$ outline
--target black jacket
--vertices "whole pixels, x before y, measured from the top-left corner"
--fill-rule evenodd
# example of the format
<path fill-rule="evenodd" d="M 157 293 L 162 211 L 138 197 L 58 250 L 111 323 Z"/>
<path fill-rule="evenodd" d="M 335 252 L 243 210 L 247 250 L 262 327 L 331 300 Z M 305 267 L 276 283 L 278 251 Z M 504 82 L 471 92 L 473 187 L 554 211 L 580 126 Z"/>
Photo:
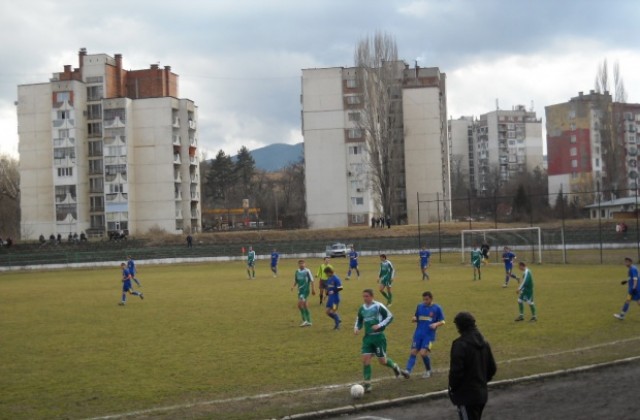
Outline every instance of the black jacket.
<path fill-rule="evenodd" d="M 473 329 L 461 333 L 460 337 L 453 341 L 451 349 L 449 380 L 449 395 L 452 402 L 456 405 L 486 404 L 488 396 L 487 391 L 487 384 L 495 374 L 497 369 L 495 361 L 489 344 L 477 329 Z"/>

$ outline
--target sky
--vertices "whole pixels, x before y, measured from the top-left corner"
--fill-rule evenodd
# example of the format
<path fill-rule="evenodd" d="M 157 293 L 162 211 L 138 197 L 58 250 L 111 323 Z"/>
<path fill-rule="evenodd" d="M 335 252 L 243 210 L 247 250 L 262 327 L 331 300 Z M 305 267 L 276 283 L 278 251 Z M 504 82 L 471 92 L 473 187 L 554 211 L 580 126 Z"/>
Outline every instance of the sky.
<path fill-rule="evenodd" d="M 198 107 L 199 148 L 210 158 L 220 150 L 234 156 L 243 145 L 251 150 L 273 143 L 293 144 L 304 141 L 301 132 L 301 69 L 309 68 L 353 66 L 356 43 L 382 31 L 395 38 L 400 59 L 424 67 L 438 67 L 447 74 L 447 96 L 448 118 L 481 114 L 522 104 L 544 118 L 544 106 L 564 102 L 593 88 L 597 68 L 605 58 L 611 63 L 618 62 L 630 103 L 640 103 L 640 6 L 636 0 L 193 0 L 180 2 L 160 0 L 22 0 L 0 4 L 0 153 L 18 157 L 18 143 L 16 105 L 18 85 L 47 82 L 53 73 L 62 71 L 65 64 L 78 67 L 78 50 L 86 47 L 89 54 L 122 54 L 124 69 L 146 69 L 151 64 L 169 65 L 179 76 L 180 97 L 192 99 Z"/>

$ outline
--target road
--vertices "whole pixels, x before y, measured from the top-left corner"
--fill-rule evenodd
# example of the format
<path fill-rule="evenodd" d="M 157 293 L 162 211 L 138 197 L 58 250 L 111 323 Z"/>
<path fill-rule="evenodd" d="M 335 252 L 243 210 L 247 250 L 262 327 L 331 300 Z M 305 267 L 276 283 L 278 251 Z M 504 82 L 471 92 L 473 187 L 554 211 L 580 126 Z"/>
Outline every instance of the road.
<path fill-rule="evenodd" d="M 638 396 L 640 381 L 640 362 L 636 361 L 546 379 L 512 385 L 490 390 L 489 401 L 483 414 L 485 420 L 543 420 L 594 419 L 636 420 L 640 418 L 640 408 Z M 440 398 L 431 400 L 345 416 L 333 417 L 331 419 L 350 420 L 408 420 L 413 419 L 436 420 L 457 419 L 457 411 L 447 398 Z"/>

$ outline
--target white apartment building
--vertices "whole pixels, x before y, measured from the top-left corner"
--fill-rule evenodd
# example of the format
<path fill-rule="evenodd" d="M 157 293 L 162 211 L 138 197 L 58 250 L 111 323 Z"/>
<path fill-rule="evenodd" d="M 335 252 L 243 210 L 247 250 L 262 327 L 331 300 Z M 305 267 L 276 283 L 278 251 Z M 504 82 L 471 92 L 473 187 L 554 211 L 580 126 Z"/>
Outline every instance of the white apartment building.
<path fill-rule="evenodd" d="M 469 184 L 475 194 L 482 195 L 491 194 L 496 179 L 501 183 L 506 183 L 520 173 L 533 171 L 537 167 L 543 169 L 543 152 L 542 123 L 534 111 L 527 111 L 524 106 L 519 105 L 510 110 L 497 110 L 480 115 L 478 119 L 467 117 L 449 121 L 449 125 L 454 161 L 461 161 L 463 173 L 468 176 Z"/>
<path fill-rule="evenodd" d="M 359 127 L 364 98 L 356 76 L 356 68 L 337 68 L 302 69 L 302 128 L 304 139 L 307 215 L 310 228 L 324 228 L 368 225 L 371 218 L 383 215 L 379 200 L 372 187 L 365 134 Z M 423 223 L 438 218 L 437 202 L 440 206 L 440 217 L 444 220 L 450 218 L 449 144 L 446 132 L 446 76 L 436 68 L 412 68 L 399 62 L 402 91 L 402 109 L 404 157 L 399 185 L 395 189 L 393 223 Z M 418 195 L 424 201 L 418 205 Z"/>
<path fill-rule="evenodd" d="M 173 233 L 200 230 L 200 186 L 197 153 L 197 108 L 191 100 L 178 98 L 178 77 L 167 65 L 162 69 L 155 65 L 143 70 L 122 70 L 122 55 L 87 54 L 85 48 L 79 51 L 79 67 L 64 66 L 64 72 L 55 73 L 48 82 L 18 86 L 18 124 L 20 163 L 21 214 L 21 233 L 23 239 L 35 239 L 39 236 L 79 234 L 103 235 L 111 231 L 127 231 L 132 234 L 144 233 L 155 227 Z"/>

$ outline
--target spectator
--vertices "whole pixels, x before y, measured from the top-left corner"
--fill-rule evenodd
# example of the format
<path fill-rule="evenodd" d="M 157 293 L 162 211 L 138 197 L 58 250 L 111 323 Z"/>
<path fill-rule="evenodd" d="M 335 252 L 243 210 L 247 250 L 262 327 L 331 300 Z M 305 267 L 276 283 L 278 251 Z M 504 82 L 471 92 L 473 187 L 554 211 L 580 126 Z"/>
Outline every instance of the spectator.
<path fill-rule="evenodd" d="M 371 227 L 374 228 L 375 228 L 376 224 L 376 219 L 373 215 L 371 218 Z"/>
<path fill-rule="evenodd" d="M 80 241 L 82 242 L 86 242 L 87 240 L 87 238 L 84 232 L 81 232 L 80 237 Z"/>
<path fill-rule="evenodd" d="M 487 383 L 492 379 L 497 370 L 495 361 L 489 344 L 484 338 L 477 328 L 475 319 L 470 312 L 461 312 L 456 315 L 454 322 L 460 334 L 458 338 L 453 341 L 451 349 L 448 394 L 452 402 L 457 408 L 460 419 L 481 419 L 482 412 L 488 399 Z"/>
<path fill-rule="evenodd" d="M 39 237 L 39 241 L 41 245 L 45 244 L 46 240 L 43 234 L 42 233 Z"/>
<path fill-rule="evenodd" d="M 59 232 L 57 235 L 57 243 L 60 244 L 61 244 L 62 240 L 62 236 Z"/>
<path fill-rule="evenodd" d="M 13 243 L 12 239 L 10 238 L 12 237 L 9 237 L 7 238 L 5 243 L 7 247 L 11 247 Z"/>
<path fill-rule="evenodd" d="M 74 233 L 73 236 L 73 241 L 74 243 L 78 243 L 79 242 L 78 238 L 78 234 L 76 233 Z"/>
<path fill-rule="evenodd" d="M 49 241 L 52 245 L 56 243 L 56 238 L 54 234 L 51 234 L 49 238 Z"/>
<path fill-rule="evenodd" d="M 192 246 L 193 239 L 191 234 L 188 234 L 186 238 L 187 246 L 188 248 L 192 248 L 193 244 Z"/>
<path fill-rule="evenodd" d="M 391 225 L 391 219 L 389 215 L 387 215 L 386 218 L 386 224 L 388 229 L 390 229 Z"/>
<path fill-rule="evenodd" d="M 623 237 L 623 239 L 627 240 L 627 235 L 628 227 L 625 222 L 621 222 L 621 230 Z"/>
<path fill-rule="evenodd" d="M 71 243 L 73 241 L 73 237 L 72 233 L 69 233 L 68 238 L 67 238 L 69 243 Z"/>

